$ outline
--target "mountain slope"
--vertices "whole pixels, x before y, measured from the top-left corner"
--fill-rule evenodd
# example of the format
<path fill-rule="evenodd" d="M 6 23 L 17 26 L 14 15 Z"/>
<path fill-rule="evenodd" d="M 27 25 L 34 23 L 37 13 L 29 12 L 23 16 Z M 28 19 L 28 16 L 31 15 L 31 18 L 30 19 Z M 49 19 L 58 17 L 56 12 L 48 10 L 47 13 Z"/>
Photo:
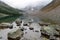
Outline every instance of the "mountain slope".
<path fill-rule="evenodd" d="M 0 1 L 0 15 L 2 15 L 2 17 L 0 16 L 0 22 L 11 22 L 18 18 L 19 16 L 22 16 L 22 14 L 20 12 L 24 12 L 21 10 L 16 9 L 9 6 L 9 5 L 6 4 L 4 2 Z M 4 15 L 3 15 L 4 14 Z M 6 16 L 5 16 L 6 15 Z"/>
<path fill-rule="evenodd" d="M 13 8 L 1 1 L 0 2 L 0 12 L 6 14 L 13 15 L 11 14 L 15 15 L 13 14 L 19 14 L 19 11 L 17 9 Z"/>

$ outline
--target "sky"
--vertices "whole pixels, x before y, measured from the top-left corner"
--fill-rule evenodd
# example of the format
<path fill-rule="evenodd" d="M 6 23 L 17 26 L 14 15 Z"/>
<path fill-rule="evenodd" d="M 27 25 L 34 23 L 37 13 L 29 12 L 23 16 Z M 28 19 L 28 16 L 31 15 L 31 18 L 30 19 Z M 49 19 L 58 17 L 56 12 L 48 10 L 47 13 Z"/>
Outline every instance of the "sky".
<path fill-rule="evenodd" d="M 11 6 L 15 8 L 21 9 L 19 8 L 24 8 L 29 5 L 34 6 L 36 6 L 39 2 L 41 6 L 44 5 L 44 6 L 51 2 L 53 0 L 0 0 Z"/>

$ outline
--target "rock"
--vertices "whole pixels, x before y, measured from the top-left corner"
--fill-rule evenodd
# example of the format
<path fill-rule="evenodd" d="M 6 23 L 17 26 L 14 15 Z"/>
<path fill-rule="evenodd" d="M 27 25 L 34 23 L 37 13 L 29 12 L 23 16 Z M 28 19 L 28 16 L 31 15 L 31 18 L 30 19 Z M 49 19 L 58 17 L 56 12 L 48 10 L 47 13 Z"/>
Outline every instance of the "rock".
<path fill-rule="evenodd" d="M 15 21 L 18 27 L 19 26 L 20 26 L 22 22 L 21 20 L 17 20 Z"/>
<path fill-rule="evenodd" d="M 24 31 L 24 28 L 19 29 L 22 31 Z"/>
<path fill-rule="evenodd" d="M 38 24 L 41 26 L 49 26 L 50 24 L 51 23 L 42 22 Z"/>
<path fill-rule="evenodd" d="M 57 37 L 56 40 L 60 40 L 60 37 Z"/>
<path fill-rule="evenodd" d="M 28 22 L 30 26 L 32 23 L 32 22 Z"/>
<path fill-rule="evenodd" d="M 42 29 L 51 35 L 58 34 L 60 34 L 52 27 L 51 27 L 47 26 L 49 27 L 45 27 Z"/>
<path fill-rule="evenodd" d="M 41 35 L 41 36 L 49 39 L 50 37 L 51 36 L 47 34 L 42 32 Z"/>
<path fill-rule="evenodd" d="M 40 32 L 37 30 L 35 30 L 35 32 Z"/>
<path fill-rule="evenodd" d="M 60 26 L 58 25 L 57 25 L 54 27 L 56 31 L 56 34 L 53 35 L 56 37 L 60 37 Z"/>
<path fill-rule="evenodd" d="M 23 35 L 23 32 L 19 29 L 16 31 L 8 33 L 8 40 L 20 40 Z"/>
<path fill-rule="evenodd" d="M 8 40 L 20 40 L 20 37 L 15 38 L 15 39 L 8 37 Z"/>
<path fill-rule="evenodd" d="M 3 38 L 1 37 L 0 37 L 1 40 Z"/>
<path fill-rule="evenodd" d="M 49 39 L 52 40 L 56 40 L 56 37 L 52 36 L 51 35 Z"/>
<path fill-rule="evenodd" d="M 42 36 L 46 37 L 46 38 L 50 38 L 50 40 L 55 40 L 55 38 L 54 37 L 60 37 L 60 35 L 59 32 L 55 30 L 55 27 L 52 26 L 44 26 L 44 27 L 42 27 L 42 29 L 41 29 L 41 34 L 42 34 Z M 53 35 L 53 36 L 52 36 Z M 52 36 L 52 37 L 51 36 Z"/>
<path fill-rule="evenodd" d="M 55 34 L 54 36 L 56 37 L 60 37 L 60 34 Z"/>
<path fill-rule="evenodd" d="M 27 33 L 26 31 L 25 34 Z"/>
<path fill-rule="evenodd" d="M 9 23 L 1 23 L 0 25 L 0 29 L 10 28 L 11 30 L 13 27 L 13 25 Z"/>
<path fill-rule="evenodd" d="M 48 38 L 44 37 L 42 37 L 42 40 L 50 40 Z"/>
<path fill-rule="evenodd" d="M 23 24 L 23 26 L 28 26 L 28 24 Z"/>
<path fill-rule="evenodd" d="M 28 29 L 33 30 L 35 29 L 31 27 Z"/>
<path fill-rule="evenodd" d="M 60 31 L 60 26 L 56 26 L 55 29 L 58 31 Z"/>

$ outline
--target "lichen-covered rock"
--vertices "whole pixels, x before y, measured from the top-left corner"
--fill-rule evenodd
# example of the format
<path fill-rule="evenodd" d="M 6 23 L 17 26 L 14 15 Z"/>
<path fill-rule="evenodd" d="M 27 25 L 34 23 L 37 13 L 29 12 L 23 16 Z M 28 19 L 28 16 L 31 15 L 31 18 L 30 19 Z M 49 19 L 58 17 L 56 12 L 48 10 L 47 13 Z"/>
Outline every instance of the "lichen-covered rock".
<path fill-rule="evenodd" d="M 56 26 L 55 29 L 58 31 L 60 31 L 60 26 Z"/>
<path fill-rule="evenodd" d="M 56 31 L 54 27 L 46 26 L 41 29 L 41 34 L 46 37 L 49 38 L 51 38 L 49 37 L 53 35 L 54 36 L 59 35 L 59 32 Z"/>
<path fill-rule="evenodd" d="M 8 40 L 20 40 L 20 39 L 23 35 L 23 31 L 22 31 L 19 29 L 13 32 L 8 33 Z"/>

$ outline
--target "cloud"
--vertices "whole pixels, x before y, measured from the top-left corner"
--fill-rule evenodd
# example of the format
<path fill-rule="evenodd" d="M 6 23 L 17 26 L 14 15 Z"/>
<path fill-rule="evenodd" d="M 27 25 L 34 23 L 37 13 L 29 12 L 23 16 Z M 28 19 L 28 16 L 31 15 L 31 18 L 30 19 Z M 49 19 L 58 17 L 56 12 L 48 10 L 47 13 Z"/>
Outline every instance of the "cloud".
<path fill-rule="evenodd" d="M 0 0 L 2 1 L 15 8 L 23 8 L 29 5 L 32 5 L 33 6 L 37 4 L 38 2 L 42 4 L 40 5 L 45 5 L 51 2 L 53 0 Z"/>

